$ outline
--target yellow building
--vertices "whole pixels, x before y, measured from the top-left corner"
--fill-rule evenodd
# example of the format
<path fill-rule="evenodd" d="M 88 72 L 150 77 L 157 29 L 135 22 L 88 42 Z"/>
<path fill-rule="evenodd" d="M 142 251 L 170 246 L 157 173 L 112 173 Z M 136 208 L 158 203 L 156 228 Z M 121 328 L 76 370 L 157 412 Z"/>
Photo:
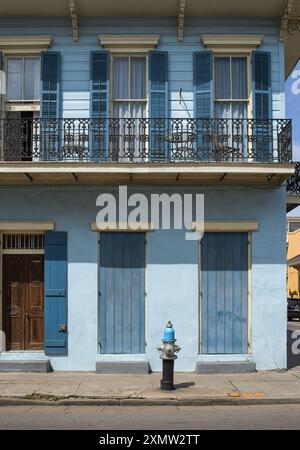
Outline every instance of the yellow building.
<path fill-rule="evenodd" d="M 300 217 L 289 217 L 287 220 L 287 296 L 290 297 L 300 298 Z"/>

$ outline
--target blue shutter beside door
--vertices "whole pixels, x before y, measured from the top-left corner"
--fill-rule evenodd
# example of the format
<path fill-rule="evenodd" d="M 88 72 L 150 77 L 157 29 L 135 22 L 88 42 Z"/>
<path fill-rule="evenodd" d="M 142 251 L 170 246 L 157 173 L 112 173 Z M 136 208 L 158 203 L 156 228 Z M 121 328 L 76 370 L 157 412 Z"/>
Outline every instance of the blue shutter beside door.
<path fill-rule="evenodd" d="M 273 137 L 272 117 L 272 97 L 271 74 L 271 53 L 256 51 L 253 55 L 253 118 L 256 119 L 253 129 L 253 132 L 256 139 L 253 143 L 253 148 L 254 160 L 268 162 L 272 160 L 272 155 L 273 151 L 272 147 Z"/>
<path fill-rule="evenodd" d="M 167 136 L 168 124 L 167 118 L 169 113 L 168 110 L 169 101 L 168 94 L 168 52 L 162 51 L 151 51 L 149 54 L 149 107 L 150 129 L 150 157 L 153 161 L 162 159 L 165 160 L 167 156 L 168 146 L 164 138 Z"/>
<path fill-rule="evenodd" d="M 60 118 L 60 52 L 42 52 L 41 61 L 41 118 Z"/>
<path fill-rule="evenodd" d="M 67 355 L 67 232 L 45 232 L 45 278 L 44 282 L 45 312 L 45 353 L 48 355 Z"/>
<path fill-rule="evenodd" d="M 206 354 L 248 354 L 248 233 L 205 233 L 201 246 L 201 353 Z"/>
<path fill-rule="evenodd" d="M 90 58 L 90 117 L 94 119 L 90 136 L 90 157 L 94 160 L 106 160 L 108 153 L 108 147 L 109 125 L 108 121 L 109 117 L 109 105 L 110 101 L 109 94 L 109 51 L 92 51 Z"/>

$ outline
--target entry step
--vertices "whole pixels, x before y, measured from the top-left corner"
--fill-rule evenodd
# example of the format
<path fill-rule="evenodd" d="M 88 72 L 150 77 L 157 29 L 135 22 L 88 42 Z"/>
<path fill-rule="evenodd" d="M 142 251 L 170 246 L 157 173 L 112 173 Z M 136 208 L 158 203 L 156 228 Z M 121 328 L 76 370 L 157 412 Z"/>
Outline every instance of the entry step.
<path fill-rule="evenodd" d="M 0 372 L 31 372 L 46 373 L 51 371 L 50 360 L 41 360 L 37 361 L 31 360 L 26 361 L 16 360 L 2 360 L 0 363 Z"/>
<path fill-rule="evenodd" d="M 97 361 L 96 364 L 96 373 L 105 374 L 149 374 L 149 363 L 146 361 L 127 362 L 123 362 Z"/>
<path fill-rule="evenodd" d="M 247 361 L 243 362 L 235 362 L 237 361 L 229 362 L 218 362 L 198 362 L 196 366 L 196 372 L 199 374 L 221 374 L 244 373 L 250 373 L 256 372 L 256 363 Z"/>

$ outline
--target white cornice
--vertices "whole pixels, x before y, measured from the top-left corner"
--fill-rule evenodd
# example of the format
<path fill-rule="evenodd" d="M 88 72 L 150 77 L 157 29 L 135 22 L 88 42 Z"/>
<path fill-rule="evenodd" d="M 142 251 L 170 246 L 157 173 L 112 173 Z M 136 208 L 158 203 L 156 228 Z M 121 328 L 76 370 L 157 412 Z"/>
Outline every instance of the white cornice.
<path fill-rule="evenodd" d="M 256 48 L 260 46 L 263 40 L 263 36 L 259 35 L 202 35 L 201 39 L 204 46 L 216 53 L 249 53 L 256 49 Z"/>
<path fill-rule="evenodd" d="M 15 54 L 26 53 L 30 54 L 35 53 L 39 53 L 44 50 L 51 46 L 52 40 L 52 36 L 0 36 L 0 48 L 4 54 Z"/>
<path fill-rule="evenodd" d="M 113 53 L 146 53 L 154 49 L 157 45 L 159 41 L 160 37 L 159 35 L 99 35 L 98 38 L 100 43 L 104 48 L 109 50 Z"/>

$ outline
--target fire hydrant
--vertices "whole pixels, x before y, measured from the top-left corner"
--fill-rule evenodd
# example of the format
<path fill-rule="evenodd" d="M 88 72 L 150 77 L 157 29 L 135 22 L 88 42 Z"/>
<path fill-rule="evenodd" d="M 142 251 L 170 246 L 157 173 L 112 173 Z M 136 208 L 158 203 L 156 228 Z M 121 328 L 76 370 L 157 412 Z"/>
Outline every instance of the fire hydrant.
<path fill-rule="evenodd" d="M 162 340 L 163 343 L 156 349 L 161 352 L 160 357 L 163 361 L 162 377 L 161 384 L 161 390 L 174 390 L 174 362 L 177 357 L 176 353 L 177 353 L 182 349 L 176 345 L 175 333 L 171 321 L 168 321 L 165 328 Z"/>

